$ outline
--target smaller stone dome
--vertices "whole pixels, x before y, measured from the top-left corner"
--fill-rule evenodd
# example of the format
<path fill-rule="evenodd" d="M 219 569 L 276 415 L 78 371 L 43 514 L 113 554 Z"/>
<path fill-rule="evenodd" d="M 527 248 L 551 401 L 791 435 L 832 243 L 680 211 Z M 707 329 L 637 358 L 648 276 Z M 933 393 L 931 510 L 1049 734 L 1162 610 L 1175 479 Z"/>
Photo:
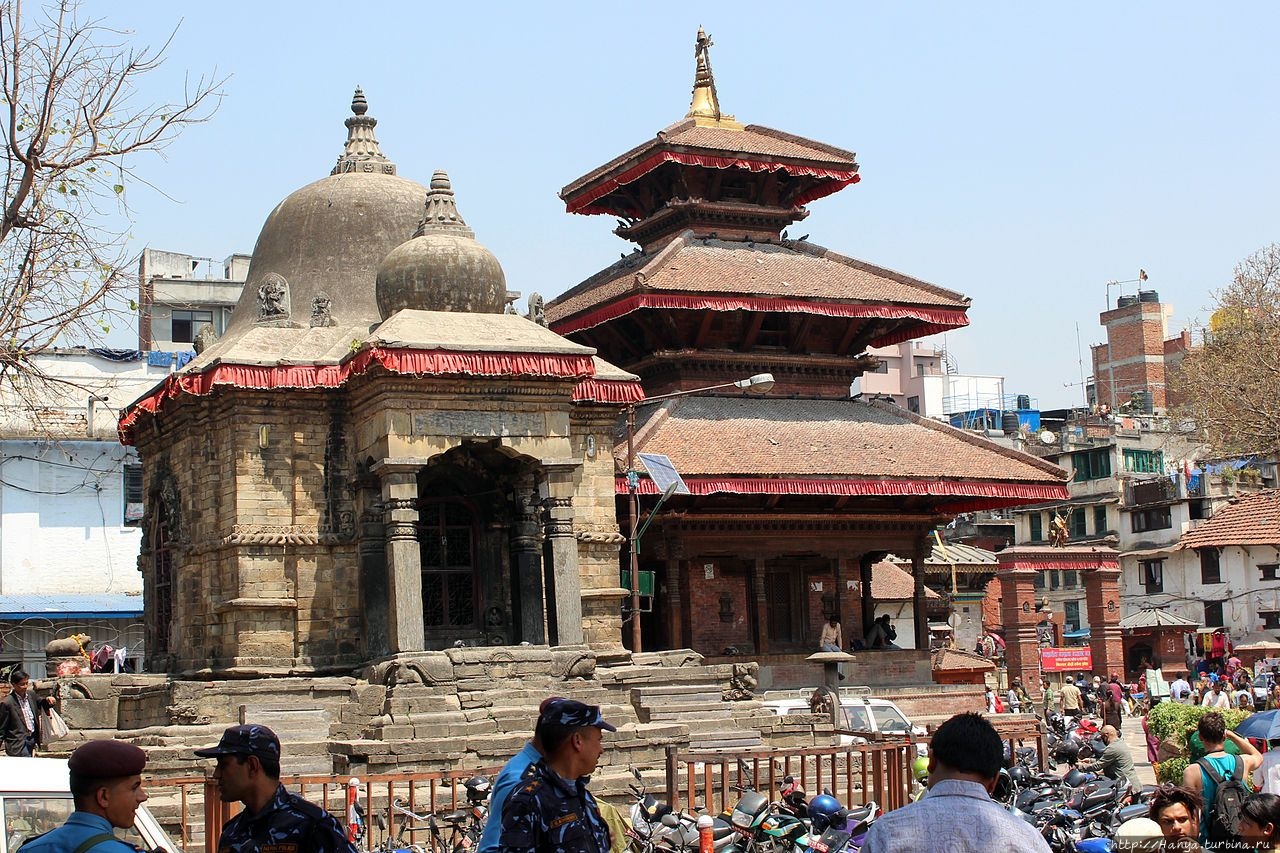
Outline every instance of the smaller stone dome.
<path fill-rule="evenodd" d="M 392 250 L 379 265 L 376 278 L 376 300 L 383 320 L 403 309 L 476 313 L 503 313 L 506 303 L 505 275 L 495 256 L 478 241 L 457 210 L 449 177 L 444 171 L 436 171 L 432 178 L 425 205 L 424 219 L 411 239 Z"/>

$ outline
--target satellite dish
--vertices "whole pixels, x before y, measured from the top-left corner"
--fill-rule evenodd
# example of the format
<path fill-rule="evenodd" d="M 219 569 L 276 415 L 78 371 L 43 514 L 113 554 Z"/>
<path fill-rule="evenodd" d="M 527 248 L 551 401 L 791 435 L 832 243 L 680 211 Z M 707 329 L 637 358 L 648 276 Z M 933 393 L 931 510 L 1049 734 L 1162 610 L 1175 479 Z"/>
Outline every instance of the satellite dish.
<path fill-rule="evenodd" d="M 1044 430 L 1039 435 L 1039 439 L 1042 444 L 1051 445 L 1055 443 L 1057 439 L 1056 434 L 1049 430 Z"/>

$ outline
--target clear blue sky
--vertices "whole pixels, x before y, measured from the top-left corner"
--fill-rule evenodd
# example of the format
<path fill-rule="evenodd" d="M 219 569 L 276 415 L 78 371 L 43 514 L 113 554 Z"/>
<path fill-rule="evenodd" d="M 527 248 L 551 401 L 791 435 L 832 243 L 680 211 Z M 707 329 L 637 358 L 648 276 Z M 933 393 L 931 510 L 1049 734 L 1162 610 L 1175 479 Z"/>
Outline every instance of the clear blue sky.
<path fill-rule="evenodd" d="M 167 62 L 141 94 L 157 98 L 181 86 L 185 72 L 230 74 L 225 100 L 211 123 L 189 130 L 165 155 L 139 164 L 139 172 L 174 198 L 132 184 L 128 191 L 135 243 L 218 258 L 251 250 L 265 215 L 289 192 L 327 174 L 345 139 L 343 124 L 354 85 L 364 86 L 382 146 L 404 176 L 426 183 L 437 167 L 450 171 L 464 217 L 504 264 L 510 289 L 555 296 L 632 248 L 611 234 L 613 218 L 569 216 L 556 196 L 559 188 L 685 115 L 693 73 L 693 38 L 700 23 L 709 33 L 722 108 L 737 117 L 857 151 L 863 182 L 811 205 L 811 218 L 795 227 L 815 242 L 972 296 L 971 327 L 946 339 L 963 372 L 1007 375 L 1009 393 L 1031 393 L 1047 408 L 1079 401 L 1076 323 L 1085 347 L 1100 340 L 1106 281 L 1149 271 L 1151 287 L 1177 308 L 1170 334 L 1205 312 L 1238 260 L 1280 236 L 1279 5 L 1154 3 L 1017 4 L 935 3 L 420 3 L 236 2 L 189 4 L 138 0 L 90 6 L 139 43 L 157 44 L 184 15 Z"/>

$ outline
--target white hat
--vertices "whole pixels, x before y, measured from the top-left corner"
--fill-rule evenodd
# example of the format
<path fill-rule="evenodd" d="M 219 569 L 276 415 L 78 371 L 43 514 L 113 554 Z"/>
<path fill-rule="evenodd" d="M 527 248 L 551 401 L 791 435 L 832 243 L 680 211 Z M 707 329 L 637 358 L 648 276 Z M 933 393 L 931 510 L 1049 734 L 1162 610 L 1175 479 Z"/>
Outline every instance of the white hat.
<path fill-rule="evenodd" d="M 1116 831 L 1114 838 L 1118 841 L 1138 841 L 1148 839 L 1162 839 L 1163 835 L 1160 825 L 1155 821 L 1146 817 L 1136 817 L 1124 822 Z"/>

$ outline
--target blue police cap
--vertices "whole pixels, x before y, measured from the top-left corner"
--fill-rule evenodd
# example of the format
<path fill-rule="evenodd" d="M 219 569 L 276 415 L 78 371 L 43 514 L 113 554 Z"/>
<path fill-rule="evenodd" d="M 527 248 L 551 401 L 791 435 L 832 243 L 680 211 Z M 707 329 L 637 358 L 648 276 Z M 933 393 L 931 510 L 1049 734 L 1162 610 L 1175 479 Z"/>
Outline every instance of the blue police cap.
<path fill-rule="evenodd" d="M 226 729 L 217 746 L 194 751 L 196 756 L 204 758 L 213 758 L 224 755 L 250 755 L 279 761 L 281 754 L 280 741 L 270 728 L 260 725 L 238 725 Z"/>
<path fill-rule="evenodd" d="M 544 703 L 539 719 L 547 724 L 571 727 L 595 727 L 606 731 L 617 732 L 617 728 L 603 719 L 599 706 L 588 705 L 577 700 L 556 698 Z"/>

